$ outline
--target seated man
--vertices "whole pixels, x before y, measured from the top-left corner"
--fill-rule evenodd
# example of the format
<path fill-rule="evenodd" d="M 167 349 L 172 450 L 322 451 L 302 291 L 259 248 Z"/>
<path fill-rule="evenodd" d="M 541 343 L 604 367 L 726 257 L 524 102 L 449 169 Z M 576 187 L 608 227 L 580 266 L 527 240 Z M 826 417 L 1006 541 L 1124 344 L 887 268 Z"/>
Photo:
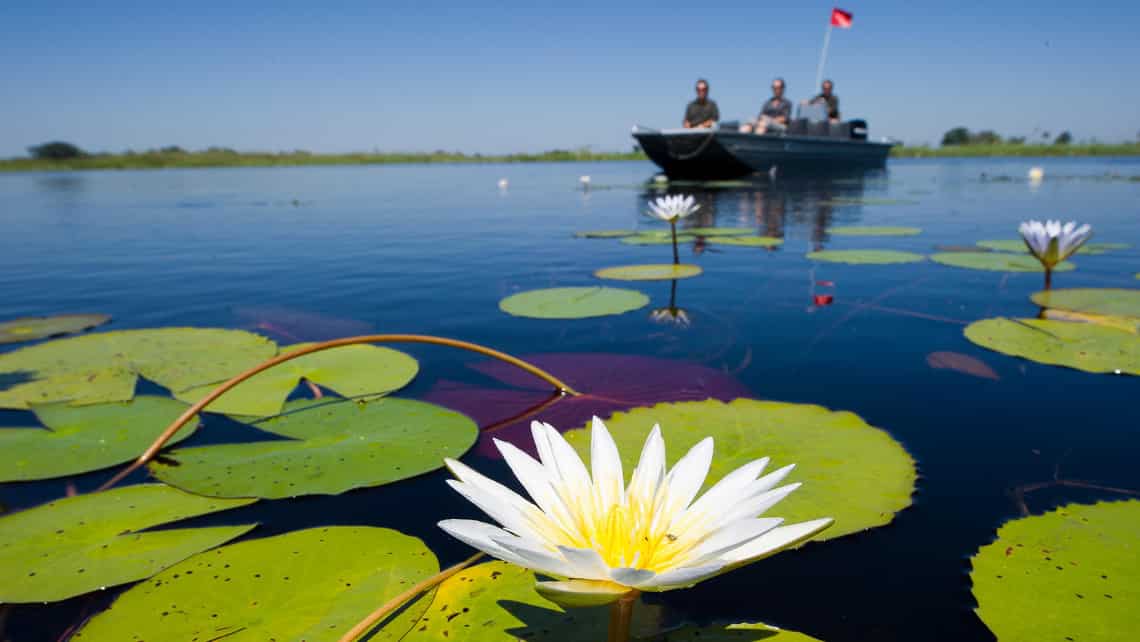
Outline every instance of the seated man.
<path fill-rule="evenodd" d="M 683 128 L 709 128 L 714 127 L 719 119 L 719 113 L 717 105 L 714 101 L 708 99 L 709 86 L 707 80 L 699 79 L 696 84 L 697 98 L 687 105 L 683 122 Z"/>
<path fill-rule="evenodd" d="M 742 125 L 739 131 L 746 132 L 750 131 L 757 134 L 763 134 L 769 131 L 781 132 L 786 130 L 791 113 L 791 103 L 783 96 L 785 85 L 783 78 L 776 78 L 772 84 L 773 96 L 764 105 L 758 118 L 751 124 Z"/>
<path fill-rule="evenodd" d="M 821 93 L 817 95 L 808 101 L 803 101 L 803 104 L 821 105 L 826 107 L 829 122 L 836 123 L 840 122 L 839 104 L 839 100 L 837 96 L 833 94 L 833 84 L 831 80 L 823 80 L 821 87 Z"/>

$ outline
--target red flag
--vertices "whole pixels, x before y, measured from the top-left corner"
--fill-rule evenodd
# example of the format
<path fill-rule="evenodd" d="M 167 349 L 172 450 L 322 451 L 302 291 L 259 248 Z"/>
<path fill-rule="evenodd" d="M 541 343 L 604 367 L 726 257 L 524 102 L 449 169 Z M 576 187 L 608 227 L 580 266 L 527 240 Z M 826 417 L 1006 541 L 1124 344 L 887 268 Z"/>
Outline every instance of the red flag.
<path fill-rule="evenodd" d="M 852 13 L 838 8 L 833 8 L 831 15 L 830 22 L 831 26 L 847 29 L 851 28 L 852 24 Z"/>

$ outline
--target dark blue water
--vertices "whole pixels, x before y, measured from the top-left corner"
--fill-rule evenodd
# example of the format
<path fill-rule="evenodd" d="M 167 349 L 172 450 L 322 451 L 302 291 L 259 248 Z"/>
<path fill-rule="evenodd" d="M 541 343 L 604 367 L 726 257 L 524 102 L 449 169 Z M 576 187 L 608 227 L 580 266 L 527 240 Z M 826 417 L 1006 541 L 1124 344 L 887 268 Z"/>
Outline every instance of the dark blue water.
<path fill-rule="evenodd" d="M 683 617 L 763 620 L 829 640 L 986 640 L 992 637 L 972 611 L 968 559 L 1004 521 L 1021 513 L 1011 494 L 1016 486 L 1062 477 L 1140 489 L 1135 463 L 1140 422 L 1136 378 L 1090 374 L 1031 363 L 976 348 L 961 336 L 965 323 L 988 316 L 1036 314 L 1027 296 L 1041 287 L 1041 275 L 967 271 L 930 263 L 900 266 L 815 265 L 802 256 L 811 249 L 868 247 L 932 253 L 934 248 L 1016 236 L 1017 223 L 1028 218 L 1071 218 L 1094 225 L 1097 241 L 1129 242 L 1133 249 L 1077 258 L 1078 271 L 1056 275 L 1056 286 L 1135 287 L 1140 264 L 1140 196 L 1140 160 L 1018 160 L 894 160 L 887 170 L 837 179 L 763 181 L 747 188 L 674 190 L 695 193 L 702 206 L 692 225 L 749 226 L 787 240 L 779 249 L 683 245 L 682 260 L 702 265 L 704 276 L 677 284 L 676 301 L 693 319 L 690 328 L 654 324 L 647 311 L 669 303 L 670 282 L 633 284 L 653 298 L 650 307 L 620 316 L 564 322 L 508 318 L 496 307 L 500 298 L 521 290 L 597 283 L 590 273 L 603 266 L 669 261 L 669 246 L 631 247 L 612 240 L 574 239 L 575 230 L 655 226 L 641 214 L 653 192 L 640 187 L 655 171 L 648 163 L 342 167 L 21 174 L 0 175 L 0 318 L 89 311 L 113 314 L 111 329 L 188 325 L 260 328 L 280 340 L 375 332 L 430 333 L 482 343 L 513 353 L 579 352 L 645 355 L 701 364 L 734 374 L 756 397 L 810 403 L 856 412 L 906 445 L 921 469 L 915 502 L 888 526 L 788 553 L 661 599 Z M 423 537 L 447 565 L 469 553 L 433 526 L 443 516 L 474 515 L 436 473 L 388 487 L 284 502 L 265 502 L 217 520 L 262 521 L 257 537 L 314 525 L 351 523 L 390 526 Z M 99 595 L 49 607 L 18 607 L 11 612 L 6 633 L 13 642 L 54 639 L 109 599 Z M 423 396 L 439 379 L 470 379 L 472 355 L 443 349 L 407 346 L 423 365 L 419 379 L 401 394 Z M 62 496 L 64 481 L 0 485 L 0 501 L 13 509 Z M 835 224 L 918 225 L 924 233 L 910 238 L 830 238 L 827 229 Z M 998 381 L 928 366 L 927 355 L 941 350 L 983 359 L 999 376 Z M 1110 493 L 1053 488 L 1027 494 L 1026 508 L 1037 513 L 1062 503 L 1120 497 Z M 228 439 L 239 427 L 213 417 L 195 440 Z M 909 200 L 910 204 L 828 206 L 837 196 Z M 813 291 L 834 293 L 832 306 L 812 306 L 813 283 L 834 281 Z M 1044 167 L 1047 180 L 1034 188 L 1024 178 L 1031 164 Z M 80 490 L 92 489 L 108 476 L 98 472 L 76 480 Z M 8 426 L 27 422 L 22 412 L 4 411 L 0 418 Z M 480 460 L 477 468 L 503 473 L 500 463 Z M 582 174 L 591 175 L 594 190 L 576 188 Z M 408 512 L 409 497 L 424 509 Z"/>

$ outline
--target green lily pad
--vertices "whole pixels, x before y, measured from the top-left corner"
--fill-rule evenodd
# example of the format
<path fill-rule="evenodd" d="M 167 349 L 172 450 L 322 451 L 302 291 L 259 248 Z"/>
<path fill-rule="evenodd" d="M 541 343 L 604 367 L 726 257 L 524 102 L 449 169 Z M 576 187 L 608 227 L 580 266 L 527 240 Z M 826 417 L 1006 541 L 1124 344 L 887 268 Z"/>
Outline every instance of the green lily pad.
<path fill-rule="evenodd" d="M 0 344 L 23 342 L 78 333 L 100 326 L 110 321 L 111 316 L 102 314 L 76 314 L 72 315 L 60 315 L 48 317 L 24 317 L 0 323 Z"/>
<path fill-rule="evenodd" d="M 1092 323 L 1076 323 L 1052 320 L 992 318 L 973 322 L 963 330 L 966 338 L 976 344 L 991 350 L 1045 364 L 1063 366 L 1094 373 L 1123 373 L 1140 375 L 1140 337 L 1127 331 Z"/>
<path fill-rule="evenodd" d="M 998 240 L 985 240 L 977 242 L 978 246 L 996 251 L 1020 253 L 1028 253 L 1028 249 L 1023 240 L 1019 239 L 1002 239 Z M 1077 250 L 1076 254 L 1099 255 L 1115 250 L 1128 249 L 1132 246 L 1126 243 L 1116 243 L 1107 242 L 1103 243 L 1087 243 Z"/>
<path fill-rule="evenodd" d="M 284 413 L 252 424 L 258 429 L 290 439 L 176 449 L 148 465 L 151 472 L 158 479 L 188 491 L 207 496 L 280 498 L 312 494 L 337 494 L 356 488 L 387 484 L 441 468 L 445 457 L 458 458 L 473 445 L 478 435 L 478 426 L 464 415 L 433 404 L 398 398 L 386 398 L 368 402 L 315 400 L 297 400 L 286 403 Z"/>
<path fill-rule="evenodd" d="M 926 258 L 922 255 L 914 253 L 890 250 L 822 250 L 809 253 L 805 256 L 809 259 L 821 261 L 851 264 L 875 264 L 882 265 L 921 262 Z"/>
<path fill-rule="evenodd" d="M 820 203 L 826 205 L 838 206 L 849 205 L 872 205 L 876 206 L 897 205 L 907 205 L 916 204 L 920 201 L 904 199 L 898 199 L 865 197 L 835 197 Z"/>
<path fill-rule="evenodd" d="M 128 400 L 133 397 L 137 377 L 142 376 L 177 393 L 196 386 L 221 382 L 275 355 L 278 349 L 273 342 L 261 336 L 245 331 L 204 328 L 163 328 L 159 329 L 121 331 L 86 335 L 47 342 L 0 355 L 0 380 L 12 380 L 9 385 L 0 390 L 0 408 L 28 408 L 30 404 L 64 402 L 79 405 Z"/>
<path fill-rule="evenodd" d="M 1000 527 L 996 541 L 981 548 L 972 560 L 973 593 L 978 602 L 977 613 L 999 640 L 1079 640 L 1083 642 L 1110 642 L 1131 636 L 1126 632 L 1140 630 L 1140 556 L 1136 555 L 1137 535 L 1140 531 L 1140 500 L 1065 506 L 1045 514 L 1013 520 Z"/>
<path fill-rule="evenodd" d="M 587 231 L 577 232 L 573 235 L 577 238 L 620 238 L 637 234 L 637 230 L 597 230 L 593 231 Z"/>
<path fill-rule="evenodd" d="M 763 236 L 730 236 L 726 237 L 715 237 L 707 239 L 708 244 L 759 247 L 773 247 L 782 245 L 784 240 L 780 238 Z"/>
<path fill-rule="evenodd" d="M 620 243 L 631 245 L 666 245 L 672 243 L 672 235 L 667 232 L 663 234 L 651 233 L 642 233 L 625 237 L 620 239 Z M 698 237 L 694 235 L 680 232 L 676 235 L 678 243 L 694 240 Z"/>
<path fill-rule="evenodd" d="M 345 397 L 377 396 L 400 389 L 412 380 L 418 372 L 418 362 L 407 354 L 385 347 L 361 344 L 344 346 L 307 355 L 288 361 L 262 372 L 243 382 L 207 406 L 210 411 L 228 414 L 265 417 L 280 413 L 285 400 L 303 379 L 328 388 Z M 176 393 L 176 397 L 188 403 L 194 403 L 212 392 L 216 386 L 212 384 L 193 388 Z M 282 354 L 313 344 L 299 344 L 280 348 Z"/>
<path fill-rule="evenodd" d="M 1037 259 L 1028 254 L 1010 254 L 998 252 L 951 252 L 933 254 L 930 258 L 935 262 L 950 266 L 969 269 L 1006 272 L 1044 272 L 1044 268 Z M 1055 272 L 1072 271 L 1077 266 L 1067 260 L 1053 267 Z"/>
<path fill-rule="evenodd" d="M 109 609 L 96 615 L 71 639 L 77 642 L 101 640 L 222 640 L 228 641 L 305 640 L 312 642 L 334 642 L 377 607 L 439 571 L 436 558 L 421 540 L 386 528 L 339 526 L 310 529 L 233 544 L 191 558 L 126 591 Z M 416 602 L 396 616 L 374 640 L 399 640 L 428 605 L 423 601 L 421 609 Z"/>
<path fill-rule="evenodd" d="M 143 579 L 194 554 L 217 546 L 249 531 L 256 524 L 137 532 L 157 525 L 246 505 L 255 500 L 224 500 L 193 495 L 159 484 L 144 484 L 62 499 L 34 508 L 0 517 L 0 603 L 21 603 L 58 601 L 107 587 Z"/>
<path fill-rule="evenodd" d="M 921 229 L 916 227 L 869 226 L 837 226 L 828 229 L 828 233 L 837 236 L 855 236 L 859 237 L 868 236 L 913 236 L 921 233 Z"/>
<path fill-rule="evenodd" d="M 595 271 L 594 275 L 599 278 L 616 280 L 635 281 L 666 280 L 691 278 L 699 275 L 703 272 L 700 266 L 689 264 L 650 264 L 646 265 L 634 265 L 605 268 Z"/>
<path fill-rule="evenodd" d="M 728 403 L 710 399 L 704 401 L 665 403 L 615 413 L 606 422 L 618 446 L 626 471 L 632 471 L 651 427 L 659 422 L 668 451 L 670 466 L 701 439 L 713 436 L 716 448 L 706 487 L 743 464 L 765 456 L 771 457 L 771 470 L 794 462 L 797 466 L 788 479 L 805 483 L 770 512 L 790 523 L 831 516 L 836 524 L 814 539 L 825 540 L 889 523 L 897 512 L 910 505 L 916 477 L 915 464 L 904 448 L 884 431 L 869 425 L 854 413 L 830 410 L 814 405 L 738 399 Z M 584 459 L 589 457 L 589 429 L 574 429 L 564 435 Z"/>
<path fill-rule="evenodd" d="M 706 237 L 733 236 L 751 235 L 755 233 L 755 228 L 735 227 L 694 227 L 685 229 L 683 233 Z"/>
<path fill-rule="evenodd" d="M 164 429 L 188 407 L 184 404 L 165 397 L 141 396 L 129 402 L 94 405 L 79 408 L 61 404 L 35 407 L 34 412 L 45 428 L 0 428 L 0 482 L 37 480 L 71 475 L 97 470 L 132 460 L 145 450 Z M 174 437 L 173 441 L 181 441 L 193 433 L 198 424 L 193 423 Z"/>
<path fill-rule="evenodd" d="M 820 642 L 818 639 L 805 634 L 775 627 L 760 623 L 736 623 L 727 625 L 717 624 L 702 626 L 688 626 L 670 631 L 667 638 L 669 642 Z"/>
<path fill-rule="evenodd" d="M 1040 291 L 1031 295 L 1032 301 L 1041 307 L 1060 309 L 1077 312 L 1111 316 L 1136 317 L 1140 319 L 1140 290 L 1132 289 L 1102 288 L 1077 288 Z"/>
<path fill-rule="evenodd" d="M 544 319 L 577 319 L 621 314 L 642 308 L 649 303 L 649 298 L 644 294 L 635 290 L 594 286 L 588 287 L 568 287 L 534 290 L 523 292 L 507 297 L 500 301 L 499 306 L 502 311 L 513 316 Z"/>

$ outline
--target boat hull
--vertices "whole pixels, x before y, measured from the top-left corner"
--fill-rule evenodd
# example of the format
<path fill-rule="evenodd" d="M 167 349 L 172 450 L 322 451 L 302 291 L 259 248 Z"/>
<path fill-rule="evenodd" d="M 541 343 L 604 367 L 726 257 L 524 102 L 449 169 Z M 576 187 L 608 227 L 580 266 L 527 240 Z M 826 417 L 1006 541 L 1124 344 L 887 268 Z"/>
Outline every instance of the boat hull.
<path fill-rule="evenodd" d="M 782 173 L 797 173 L 884 166 L 892 144 L 831 137 L 788 135 L 762 135 L 716 130 L 684 130 L 675 132 L 635 131 L 633 135 L 647 155 L 672 179 L 711 180 L 738 178 L 761 172 L 768 172 L 774 166 Z"/>

